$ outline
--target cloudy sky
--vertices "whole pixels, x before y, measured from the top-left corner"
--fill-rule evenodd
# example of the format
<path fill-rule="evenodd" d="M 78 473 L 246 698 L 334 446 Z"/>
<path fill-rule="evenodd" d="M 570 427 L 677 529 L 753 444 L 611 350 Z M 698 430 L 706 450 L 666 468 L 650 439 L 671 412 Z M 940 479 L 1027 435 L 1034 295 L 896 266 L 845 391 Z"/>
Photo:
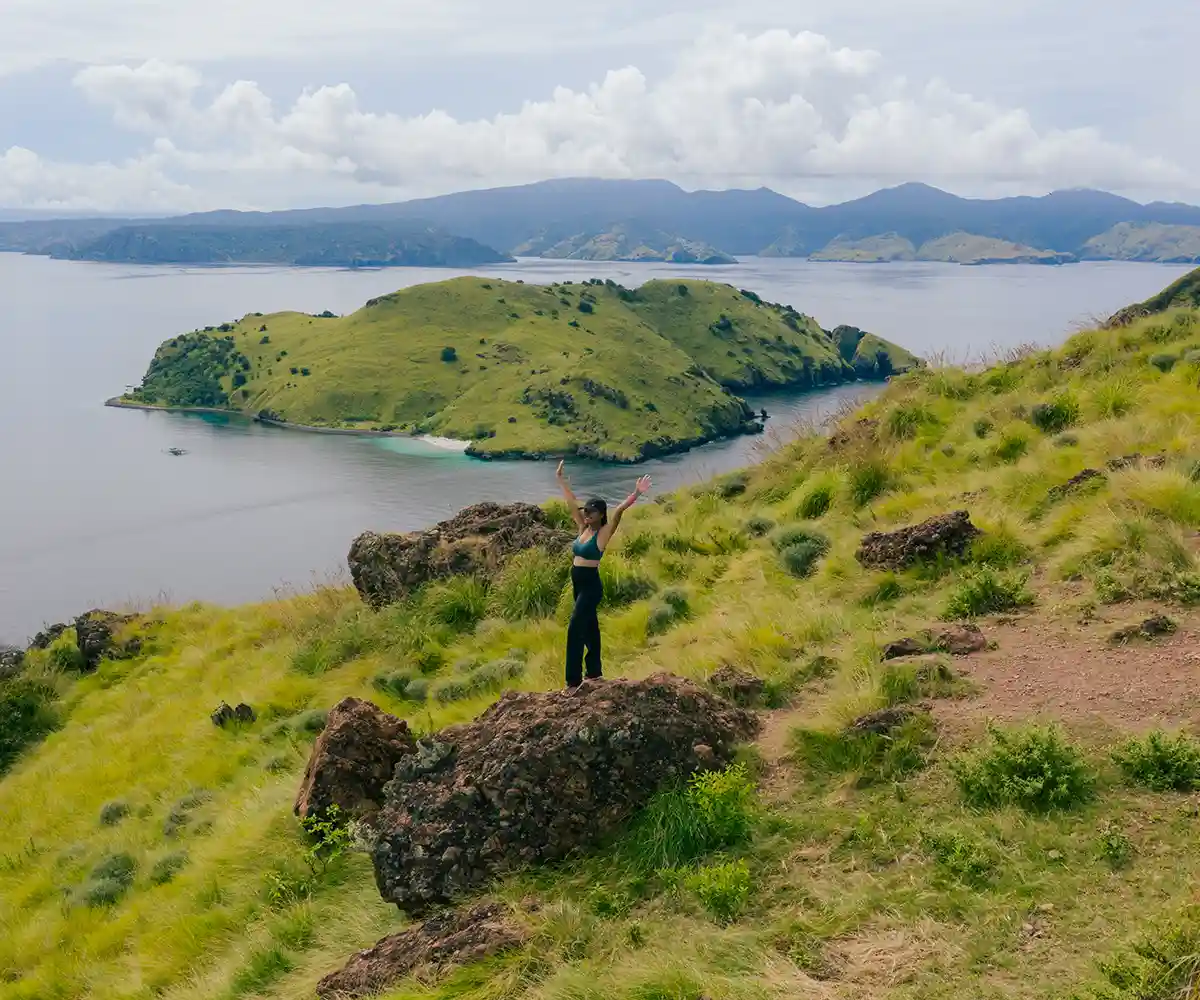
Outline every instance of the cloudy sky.
<path fill-rule="evenodd" d="M 667 177 L 688 188 L 769 186 L 817 205 L 920 179 L 966 195 L 1035 194 L 1062 187 L 1093 186 L 1150 199 L 1200 201 L 1200 79 L 1193 67 L 1200 34 L 1193 0 L 838 0 L 602 0 L 0 0 L 0 209 L 157 212 L 225 207 L 270 208 L 383 201 L 560 176 Z"/>

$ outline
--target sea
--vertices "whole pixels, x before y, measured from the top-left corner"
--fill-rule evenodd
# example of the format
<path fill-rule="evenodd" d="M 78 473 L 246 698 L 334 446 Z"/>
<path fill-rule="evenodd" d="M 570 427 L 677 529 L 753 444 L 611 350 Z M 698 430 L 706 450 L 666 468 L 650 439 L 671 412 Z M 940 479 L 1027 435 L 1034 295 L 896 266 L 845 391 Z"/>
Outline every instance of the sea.
<path fill-rule="evenodd" d="M 422 528 L 477 500 L 540 502 L 555 493 L 552 462 L 480 462 L 456 450 L 412 439 L 322 435 L 263 427 L 241 419 L 105 408 L 103 401 L 138 383 L 156 347 L 169 336 L 261 311 L 351 312 L 372 297 L 403 287 L 468 273 L 536 283 L 601 277 L 632 287 L 652 278 L 685 277 L 725 281 L 813 316 L 827 328 L 844 323 L 870 330 L 924 356 L 960 361 L 988 359 L 1023 344 L 1051 345 L 1130 302 L 1144 299 L 1187 271 L 1186 267 L 1108 262 L 1060 266 L 961 266 L 929 263 L 845 264 L 754 258 L 719 267 L 532 260 L 465 271 L 413 268 L 377 270 L 109 265 L 0 253 L 0 642 L 20 644 L 45 623 L 68 619 L 91 608 L 138 608 L 197 600 L 233 604 L 347 580 L 345 557 L 352 539 L 364 530 L 403 531 Z M 719 442 L 636 467 L 571 462 L 572 483 L 578 493 L 623 498 L 639 474 L 651 474 L 656 490 L 669 490 L 756 462 L 801 426 L 809 426 L 878 391 L 878 386 L 857 384 L 809 394 L 776 393 L 750 400 L 770 413 L 766 434 Z"/>

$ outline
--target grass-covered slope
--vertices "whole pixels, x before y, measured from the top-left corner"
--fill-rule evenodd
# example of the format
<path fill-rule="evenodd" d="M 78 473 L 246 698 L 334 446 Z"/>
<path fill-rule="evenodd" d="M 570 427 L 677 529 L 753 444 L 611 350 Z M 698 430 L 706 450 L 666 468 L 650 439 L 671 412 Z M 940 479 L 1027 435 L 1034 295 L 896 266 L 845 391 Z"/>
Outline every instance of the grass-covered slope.
<path fill-rule="evenodd" d="M 130 402 L 166 406 L 233 406 L 244 412 L 306 426 L 429 433 L 474 441 L 473 452 L 483 455 L 571 452 L 618 460 L 635 460 L 744 430 L 749 410 L 729 389 L 789 385 L 808 388 L 864 377 L 881 377 L 917 363 L 905 350 L 880 342 L 888 364 L 872 367 L 841 356 L 833 339 L 812 320 L 728 286 L 704 282 L 652 282 L 635 291 L 604 282 L 539 286 L 474 277 L 405 289 L 375 300 L 347 318 L 287 313 L 249 316 L 234 324 L 173 338 L 162 346 Z"/>
<path fill-rule="evenodd" d="M 1171 310 L 1200 308 L 1200 267 L 1180 278 L 1161 292 L 1143 302 L 1128 306 L 1117 312 L 1108 322 L 1109 326 L 1125 325 L 1147 316 L 1157 315 Z"/>
<path fill-rule="evenodd" d="M 833 434 L 804 435 L 757 468 L 631 511 L 603 568 L 608 602 L 602 613 L 608 674 L 640 677 L 664 668 L 699 679 L 728 664 L 764 677 L 774 710 L 767 719 L 752 811 L 740 794 L 706 820 L 677 798 L 661 801 L 658 813 L 694 832 L 717 815 L 727 825 L 697 853 L 671 834 L 650 844 L 629 836 L 598 857 L 506 880 L 496 891 L 521 907 L 532 940 L 516 952 L 444 977 L 397 984 L 387 1000 L 764 1000 L 823 997 L 1167 999 L 1187 995 L 1200 965 L 1200 922 L 1191 910 L 1200 863 L 1193 796 L 1200 785 L 1200 750 L 1192 739 L 1143 740 L 1146 729 L 1189 720 L 1194 704 L 1188 656 L 1200 621 L 1196 533 L 1200 526 L 1200 317 L 1179 310 L 1116 329 L 1080 332 L 1058 351 L 1021 356 L 983 372 L 927 368 L 902 377 Z M 31 741 L 0 782 L 0 998 L 309 998 L 317 979 L 403 920 L 379 901 L 366 857 L 353 851 L 311 865 L 290 807 L 321 712 L 346 695 L 368 696 L 425 732 L 478 713 L 505 687 L 548 688 L 561 683 L 565 566 L 530 554 L 491 584 L 454 580 L 376 614 L 346 590 L 325 590 L 253 606 L 158 608 L 143 623 L 143 653 L 73 681 L 69 633 L 28 667 L 60 727 Z M 985 533 L 962 558 L 895 572 L 866 571 L 854 557 L 862 536 L 963 507 Z M 977 619 L 998 648 L 966 659 L 881 663 L 881 643 L 963 615 Z M 935 706 L 884 740 L 843 730 L 860 712 L 927 699 Z M 1109 631 L 1156 609 L 1180 623 L 1175 638 L 1108 646 Z M 258 723 L 219 731 L 207 716 L 221 700 L 255 705 Z"/>

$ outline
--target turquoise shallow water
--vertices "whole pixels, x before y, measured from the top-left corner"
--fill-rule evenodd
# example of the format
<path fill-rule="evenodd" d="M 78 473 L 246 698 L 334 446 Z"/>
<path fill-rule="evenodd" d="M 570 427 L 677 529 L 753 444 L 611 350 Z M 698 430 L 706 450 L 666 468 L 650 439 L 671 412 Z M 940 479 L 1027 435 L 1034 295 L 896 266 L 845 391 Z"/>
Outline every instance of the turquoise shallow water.
<path fill-rule="evenodd" d="M 424 526 L 478 500 L 541 500 L 554 492 L 552 463 L 481 462 L 413 441 L 302 434 L 210 415 L 179 415 L 104 408 L 102 401 L 138 381 L 157 344 L 172 334 L 261 310 L 351 311 L 371 297 L 407 285 L 449 277 L 458 272 L 409 268 L 375 272 L 263 268 L 160 268 L 74 263 L 0 253 L 0 639 L 19 642 L 41 625 L 95 606 L 201 599 L 232 603 L 270 595 L 278 587 L 303 587 L 341 575 L 350 540 L 363 529 L 405 530 Z M 846 322 L 873 330 L 919 352 L 978 357 L 994 348 L 1061 339 L 1078 322 L 1148 296 L 1188 269 L 1153 265 L 1103 264 L 1062 267 L 957 267 L 946 265 L 845 265 L 753 259 L 735 266 L 716 268 L 536 261 L 476 270 L 532 282 L 601 276 L 633 286 L 652 277 L 684 275 L 725 280 L 814 315 L 827 327 Z M 665 489 L 755 462 L 768 440 L 739 437 L 632 469 L 575 463 L 572 478 L 577 491 L 620 498 L 643 470 Z M 767 439 L 782 435 L 791 421 L 820 419 L 875 387 L 858 385 L 806 396 L 770 396 L 761 402 L 773 416 Z M 165 453 L 171 446 L 188 450 L 182 458 Z"/>

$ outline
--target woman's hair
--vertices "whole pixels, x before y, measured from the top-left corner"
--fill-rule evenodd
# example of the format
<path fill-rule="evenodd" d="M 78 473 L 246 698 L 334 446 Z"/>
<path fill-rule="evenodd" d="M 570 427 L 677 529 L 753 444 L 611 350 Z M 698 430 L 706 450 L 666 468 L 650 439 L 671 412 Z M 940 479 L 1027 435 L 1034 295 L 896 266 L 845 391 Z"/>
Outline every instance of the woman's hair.
<path fill-rule="evenodd" d="M 599 513 L 601 516 L 601 526 L 607 525 L 608 520 L 607 515 L 607 506 L 605 501 L 601 498 L 597 497 L 592 497 L 584 505 L 583 510 L 587 513 Z"/>

